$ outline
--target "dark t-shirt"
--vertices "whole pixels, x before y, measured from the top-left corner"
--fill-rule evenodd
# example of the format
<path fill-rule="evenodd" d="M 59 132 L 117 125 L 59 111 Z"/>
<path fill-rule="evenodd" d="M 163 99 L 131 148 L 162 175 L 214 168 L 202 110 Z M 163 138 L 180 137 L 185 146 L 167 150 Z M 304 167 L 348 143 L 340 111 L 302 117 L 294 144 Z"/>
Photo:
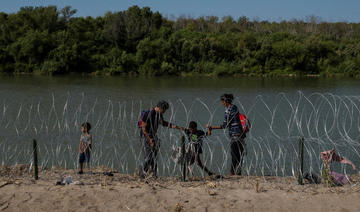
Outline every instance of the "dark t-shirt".
<path fill-rule="evenodd" d="M 162 123 L 163 119 L 163 118 L 162 114 L 158 112 L 158 113 L 153 109 L 150 110 L 146 112 L 145 113 L 142 118 L 142 121 L 147 123 L 146 129 L 149 134 L 150 137 L 155 137 L 156 134 L 158 129 L 158 126 Z"/>
<path fill-rule="evenodd" d="M 189 129 L 185 129 L 184 131 L 188 138 L 188 141 L 193 143 L 195 147 L 195 151 L 198 153 L 202 153 L 202 146 L 203 140 L 205 136 L 206 135 L 204 131 L 200 130 L 195 131 L 197 132 L 191 133 Z"/>

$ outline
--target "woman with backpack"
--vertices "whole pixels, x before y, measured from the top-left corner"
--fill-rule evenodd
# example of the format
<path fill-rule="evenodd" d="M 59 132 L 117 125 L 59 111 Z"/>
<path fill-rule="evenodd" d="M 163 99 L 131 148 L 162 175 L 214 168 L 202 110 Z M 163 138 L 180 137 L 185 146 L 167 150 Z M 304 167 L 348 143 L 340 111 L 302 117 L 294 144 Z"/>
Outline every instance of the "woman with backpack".
<path fill-rule="evenodd" d="M 210 131 L 214 129 L 224 129 L 228 128 L 229 132 L 230 142 L 231 162 L 232 160 L 230 171 L 230 176 L 235 175 L 241 175 L 241 168 L 243 160 L 245 149 L 245 143 L 244 139 L 246 136 L 246 132 L 243 128 L 240 118 L 240 114 L 238 109 L 236 105 L 232 104 L 234 98 L 232 94 L 223 94 L 220 98 L 222 105 L 226 108 L 225 113 L 225 117 L 222 125 L 215 126 L 207 125 L 206 126 Z"/>

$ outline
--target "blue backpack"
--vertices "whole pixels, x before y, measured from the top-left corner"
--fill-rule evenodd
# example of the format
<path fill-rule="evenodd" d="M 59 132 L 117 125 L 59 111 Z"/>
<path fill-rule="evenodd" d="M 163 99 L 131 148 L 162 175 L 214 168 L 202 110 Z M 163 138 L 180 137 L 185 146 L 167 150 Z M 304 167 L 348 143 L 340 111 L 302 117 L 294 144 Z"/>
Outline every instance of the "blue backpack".
<path fill-rule="evenodd" d="M 145 115 L 146 114 L 150 111 L 148 110 L 143 110 L 140 115 L 139 120 L 138 118 L 138 123 L 137 124 L 138 128 L 141 128 L 142 127 L 143 119 Z"/>

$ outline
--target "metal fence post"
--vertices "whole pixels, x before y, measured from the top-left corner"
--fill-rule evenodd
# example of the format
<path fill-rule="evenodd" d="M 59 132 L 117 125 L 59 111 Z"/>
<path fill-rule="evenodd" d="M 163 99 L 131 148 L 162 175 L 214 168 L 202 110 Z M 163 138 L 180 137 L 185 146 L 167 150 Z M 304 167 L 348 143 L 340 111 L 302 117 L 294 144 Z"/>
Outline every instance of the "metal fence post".
<path fill-rule="evenodd" d="M 182 159 L 181 163 L 182 167 L 182 181 L 185 182 L 186 180 L 186 176 L 187 172 L 186 168 L 187 170 L 186 164 L 185 145 L 186 147 L 185 142 L 185 137 L 183 136 L 181 136 L 180 145 L 181 143 L 181 153 Z"/>
<path fill-rule="evenodd" d="M 299 185 L 303 185 L 303 181 L 304 165 L 304 139 L 305 138 L 301 137 L 299 139 L 299 153 L 300 169 L 298 175 L 298 183 Z"/>
<path fill-rule="evenodd" d="M 36 139 L 33 139 L 33 152 L 34 156 L 33 154 L 34 164 L 34 176 L 35 180 L 38 180 L 38 164 L 37 149 L 37 143 Z"/>

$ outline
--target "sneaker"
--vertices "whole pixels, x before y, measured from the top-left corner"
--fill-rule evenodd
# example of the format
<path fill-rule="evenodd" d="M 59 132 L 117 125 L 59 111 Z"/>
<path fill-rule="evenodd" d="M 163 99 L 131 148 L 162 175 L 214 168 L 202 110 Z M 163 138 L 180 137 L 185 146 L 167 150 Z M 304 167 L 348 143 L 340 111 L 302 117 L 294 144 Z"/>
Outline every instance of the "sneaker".
<path fill-rule="evenodd" d="M 64 185 L 66 184 L 62 183 L 62 181 L 58 181 L 57 180 L 56 185 Z"/>
<path fill-rule="evenodd" d="M 136 175 L 142 179 L 145 179 L 146 175 L 145 175 L 143 170 L 142 167 L 139 167 L 136 173 Z"/>
<path fill-rule="evenodd" d="M 83 171 L 79 171 L 78 174 L 83 174 L 84 172 Z"/>
<path fill-rule="evenodd" d="M 111 172 L 103 172 L 103 175 L 109 176 L 113 176 L 115 175 Z"/>
<path fill-rule="evenodd" d="M 141 174 L 138 176 L 142 179 L 145 179 L 146 177 L 146 175 L 145 174 Z"/>
<path fill-rule="evenodd" d="M 223 179 L 225 177 L 221 175 L 217 175 L 216 174 L 215 179 Z"/>
<path fill-rule="evenodd" d="M 152 176 L 154 179 L 157 179 L 158 177 L 156 173 L 153 173 Z"/>

